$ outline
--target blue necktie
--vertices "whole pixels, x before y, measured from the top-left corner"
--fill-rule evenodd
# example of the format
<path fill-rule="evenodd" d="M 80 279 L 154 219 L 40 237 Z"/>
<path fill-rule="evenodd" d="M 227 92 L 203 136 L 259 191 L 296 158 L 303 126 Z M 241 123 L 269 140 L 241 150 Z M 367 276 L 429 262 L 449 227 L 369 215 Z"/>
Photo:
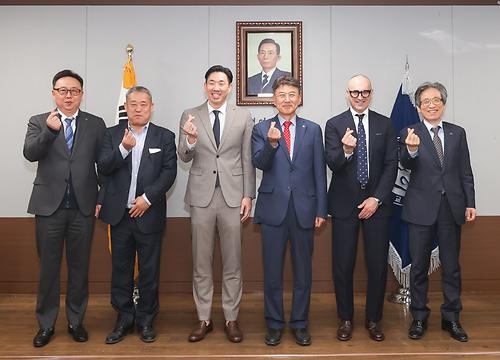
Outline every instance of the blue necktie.
<path fill-rule="evenodd" d="M 67 118 L 64 120 L 66 124 L 65 139 L 68 149 L 71 154 L 72 151 L 74 135 L 73 130 L 71 124 L 73 120 L 73 118 Z"/>
<path fill-rule="evenodd" d="M 267 84 L 269 80 L 268 75 L 266 74 L 263 75 L 262 88 L 262 92 L 263 90 Z"/>
<path fill-rule="evenodd" d="M 367 152 L 366 135 L 364 127 L 362 121 L 364 114 L 355 114 L 359 118 L 358 127 L 357 152 L 357 179 L 363 189 L 367 185 L 368 181 L 368 173 Z"/>

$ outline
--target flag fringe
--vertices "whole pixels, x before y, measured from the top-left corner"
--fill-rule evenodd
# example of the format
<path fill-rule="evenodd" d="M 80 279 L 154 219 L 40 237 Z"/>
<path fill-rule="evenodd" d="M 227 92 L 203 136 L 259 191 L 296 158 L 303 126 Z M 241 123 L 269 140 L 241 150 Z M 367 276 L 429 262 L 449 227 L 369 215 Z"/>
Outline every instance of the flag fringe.
<path fill-rule="evenodd" d="M 389 245 L 388 259 L 388 263 L 391 267 L 394 274 L 398 282 L 402 287 L 406 288 L 410 288 L 410 278 L 411 264 L 407 265 L 406 267 L 402 268 L 402 262 L 401 258 L 391 242 Z M 429 275 L 439 268 L 440 264 L 439 253 L 439 245 L 431 251 L 430 262 L 428 273 Z"/>

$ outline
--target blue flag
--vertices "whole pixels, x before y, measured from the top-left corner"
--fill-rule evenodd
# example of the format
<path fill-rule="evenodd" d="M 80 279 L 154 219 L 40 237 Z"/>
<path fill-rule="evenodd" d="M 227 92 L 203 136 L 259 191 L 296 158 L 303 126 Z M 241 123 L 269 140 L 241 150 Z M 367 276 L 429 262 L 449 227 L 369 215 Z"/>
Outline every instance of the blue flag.
<path fill-rule="evenodd" d="M 409 245 L 408 224 L 401 219 L 401 215 L 403 206 L 403 201 L 410 178 L 410 171 L 405 169 L 399 164 L 398 169 L 398 173 L 393 190 L 395 197 L 393 204 L 393 213 L 391 218 L 390 231 L 390 243 L 388 261 L 400 285 L 405 288 L 409 288 L 411 261 L 409 250 Z M 398 134 L 404 128 L 420 121 L 419 115 L 410 97 L 409 86 L 408 66 L 407 64 L 405 82 L 401 85 L 390 116 L 394 130 Z M 433 245 L 429 273 L 435 270 L 439 265 L 439 252 L 436 241 Z"/>

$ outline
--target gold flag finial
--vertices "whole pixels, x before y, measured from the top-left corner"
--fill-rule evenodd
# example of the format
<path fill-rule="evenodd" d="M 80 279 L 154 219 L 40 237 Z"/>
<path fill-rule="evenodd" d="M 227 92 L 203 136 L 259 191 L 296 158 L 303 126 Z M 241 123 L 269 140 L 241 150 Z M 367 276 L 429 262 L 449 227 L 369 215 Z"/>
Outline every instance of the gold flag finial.
<path fill-rule="evenodd" d="M 132 54 L 134 50 L 134 48 L 132 44 L 128 44 L 126 48 L 126 51 L 128 55 L 128 60 L 131 61 L 132 59 Z"/>

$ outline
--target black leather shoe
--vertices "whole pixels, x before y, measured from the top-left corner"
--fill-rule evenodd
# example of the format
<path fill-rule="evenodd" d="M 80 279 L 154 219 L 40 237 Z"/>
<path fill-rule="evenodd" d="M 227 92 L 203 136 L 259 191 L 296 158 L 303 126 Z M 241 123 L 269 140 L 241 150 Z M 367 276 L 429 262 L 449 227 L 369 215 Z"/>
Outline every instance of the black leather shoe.
<path fill-rule="evenodd" d="M 366 321 L 365 326 L 369 333 L 370 338 L 375 341 L 382 341 L 386 338 L 385 337 L 378 323 L 373 321 Z"/>
<path fill-rule="evenodd" d="M 54 328 L 51 328 L 47 329 L 39 329 L 39 330 L 33 339 L 33 345 L 36 347 L 41 347 L 47 345 L 54 334 Z"/>
<path fill-rule="evenodd" d="M 307 328 L 295 328 L 297 329 L 292 329 L 293 334 L 295 338 L 295 342 L 300 345 L 303 346 L 307 346 L 311 344 L 311 336 Z"/>
<path fill-rule="evenodd" d="M 73 336 L 72 337 L 74 341 L 79 342 L 86 342 L 88 339 L 88 333 L 84 327 L 80 324 L 77 325 L 68 325 L 68 333 Z"/>
<path fill-rule="evenodd" d="M 427 328 L 427 321 L 417 320 L 413 320 L 411 325 L 409 331 L 408 335 L 410 339 L 417 340 L 422 338 Z"/>
<path fill-rule="evenodd" d="M 352 321 L 348 320 L 341 320 L 338 327 L 337 332 L 337 339 L 341 341 L 347 341 L 351 339 L 352 338 L 352 334 L 353 328 Z"/>
<path fill-rule="evenodd" d="M 133 332 L 133 325 L 128 327 L 122 326 L 116 326 L 113 330 L 113 331 L 108 334 L 105 341 L 106 344 L 114 344 L 119 342 L 123 340 L 126 335 Z"/>
<path fill-rule="evenodd" d="M 448 331 L 452 338 L 458 341 L 463 342 L 467 342 L 468 340 L 468 336 L 467 334 L 461 325 L 460 322 L 456 321 L 450 321 L 442 320 L 441 325 L 443 330 Z"/>
<path fill-rule="evenodd" d="M 141 340 L 146 343 L 153 342 L 156 340 L 156 334 L 154 329 L 152 325 L 145 325 L 147 326 L 138 327 L 139 335 Z"/>
<path fill-rule="evenodd" d="M 267 333 L 265 336 L 265 344 L 271 346 L 275 346 L 279 344 L 280 344 L 283 331 L 283 329 L 280 329 L 268 328 Z"/>

